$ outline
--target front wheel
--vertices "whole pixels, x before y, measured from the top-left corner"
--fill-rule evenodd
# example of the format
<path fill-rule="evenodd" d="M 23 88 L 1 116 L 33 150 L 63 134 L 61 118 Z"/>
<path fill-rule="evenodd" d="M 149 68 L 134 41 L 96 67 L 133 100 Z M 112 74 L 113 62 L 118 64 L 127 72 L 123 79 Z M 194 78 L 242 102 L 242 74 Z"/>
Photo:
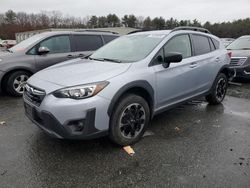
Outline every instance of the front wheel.
<path fill-rule="evenodd" d="M 149 106 L 145 99 L 137 95 L 131 94 L 124 96 L 119 102 L 114 111 L 111 117 L 110 124 L 109 136 L 112 141 L 117 144 L 123 146 L 127 146 L 135 143 L 138 142 L 143 135 L 149 122 L 150 118 L 150 111 Z"/>
<path fill-rule="evenodd" d="M 25 85 L 27 81 L 30 76 L 30 74 L 28 72 L 24 71 L 16 71 L 9 75 L 6 81 L 5 85 L 7 93 L 10 95 L 18 97 L 22 96 L 22 95 L 24 91 Z"/>
<path fill-rule="evenodd" d="M 219 104 L 224 100 L 227 90 L 228 84 L 228 80 L 227 76 L 223 73 L 220 73 L 217 77 L 212 87 L 211 93 L 210 94 L 206 96 L 206 99 L 209 104 L 215 105 Z"/>

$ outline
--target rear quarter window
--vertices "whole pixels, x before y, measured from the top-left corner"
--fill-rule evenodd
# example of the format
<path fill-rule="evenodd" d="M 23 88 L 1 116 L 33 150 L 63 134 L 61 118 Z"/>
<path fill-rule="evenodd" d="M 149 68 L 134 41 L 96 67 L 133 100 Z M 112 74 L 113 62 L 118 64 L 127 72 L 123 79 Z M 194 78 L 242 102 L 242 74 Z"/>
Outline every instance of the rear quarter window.
<path fill-rule="evenodd" d="M 219 49 L 220 43 L 218 40 L 212 38 L 213 44 L 214 44 L 216 49 Z"/>
<path fill-rule="evenodd" d="M 74 41 L 76 49 L 76 51 L 94 51 L 101 47 L 102 45 L 103 47 L 103 42 L 101 36 L 99 35 L 74 35 Z"/>
<path fill-rule="evenodd" d="M 200 35 L 192 35 L 192 40 L 193 42 L 195 55 L 200 55 L 208 53 L 211 51 L 208 37 Z"/>

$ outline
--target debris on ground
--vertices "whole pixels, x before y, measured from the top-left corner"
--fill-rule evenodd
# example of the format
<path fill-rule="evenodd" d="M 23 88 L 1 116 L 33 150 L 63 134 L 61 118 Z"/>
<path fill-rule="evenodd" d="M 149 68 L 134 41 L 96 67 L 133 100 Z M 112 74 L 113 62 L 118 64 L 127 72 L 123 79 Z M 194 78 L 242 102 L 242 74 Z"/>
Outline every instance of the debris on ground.
<path fill-rule="evenodd" d="M 176 132 L 177 131 L 181 131 L 182 130 L 178 127 L 175 127 Z"/>
<path fill-rule="evenodd" d="M 196 120 L 195 123 L 197 124 L 201 123 L 201 120 Z"/>
<path fill-rule="evenodd" d="M 220 125 L 211 125 L 216 128 L 220 128 Z"/>
<path fill-rule="evenodd" d="M 133 148 L 130 147 L 132 146 L 126 146 L 122 148 L 131 156 L 133 156 L 135 153 L 133 149 Z"/>
<path fill-rule="evenodd" d="M 0 125 L 5 125 L 7 123 L 4 121 L 0 121 Z"/>
<path fill-rule="evenodd" d="M 1 176 L 5 175 L 7 172 L 7 170 L 4 170 L 4 171 L 0 173 Z"/>
<path fill-rule="evenodd" d="M 143 136 L 143 137 L 152 136 L 155 134 L 151 131 L 146 131 Z"/>

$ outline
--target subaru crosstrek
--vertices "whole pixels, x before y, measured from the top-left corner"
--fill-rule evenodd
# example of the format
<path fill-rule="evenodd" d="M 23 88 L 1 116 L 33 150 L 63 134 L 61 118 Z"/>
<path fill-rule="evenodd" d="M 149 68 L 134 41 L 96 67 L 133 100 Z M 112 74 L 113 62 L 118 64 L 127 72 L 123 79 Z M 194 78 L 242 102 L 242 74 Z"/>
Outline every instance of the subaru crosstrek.
<path fill-rule="evenodd" d="M 229 69 L 230 58 L 220 39 L 209 33 L 205 29 L 189 28 L 178 28 L 173 30 L 140 32 L 118 38 L 98 50 L 88 58 L 80 58 L 59 64 L 38 72 L 28 80 L 24 94 L 24 103 L 26 115 L 45 132 L 57 138 L 76 139 L 88 139 L 108 135 L 116 143 L 123 146 L 135 143 L 141 138 L 151 119 L 157 114 L 176 105 L 204 95 L 210 104 L 218 104 L 222 102 L 225 96 L 229 79 L 233 71 Z"/>

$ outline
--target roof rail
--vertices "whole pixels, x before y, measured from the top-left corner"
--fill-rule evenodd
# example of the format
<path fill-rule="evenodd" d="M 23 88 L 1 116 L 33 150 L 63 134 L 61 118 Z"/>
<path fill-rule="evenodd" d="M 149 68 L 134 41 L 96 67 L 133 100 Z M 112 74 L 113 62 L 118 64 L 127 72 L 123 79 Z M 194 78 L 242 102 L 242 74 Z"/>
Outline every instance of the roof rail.
<path fill-rule="evenodd" d="M 94 30 L 90 29 L 81 29 L 77 30 L 74 31 L 78 32 L 101 32 L 106 33 L 119 34 L 118 32 L 108 31 L 100 30 L 92 29 Z"/>
<path fill-rule="evenodd" d="M 173 32 L 181 30 L 190 30 L 195 31 L 202 32 L 210 34 L 212 33 L 208 30 L 204 28 L 198 27 L 183 26 L 180 27 L 175 28 L 170 32 Z"/>

